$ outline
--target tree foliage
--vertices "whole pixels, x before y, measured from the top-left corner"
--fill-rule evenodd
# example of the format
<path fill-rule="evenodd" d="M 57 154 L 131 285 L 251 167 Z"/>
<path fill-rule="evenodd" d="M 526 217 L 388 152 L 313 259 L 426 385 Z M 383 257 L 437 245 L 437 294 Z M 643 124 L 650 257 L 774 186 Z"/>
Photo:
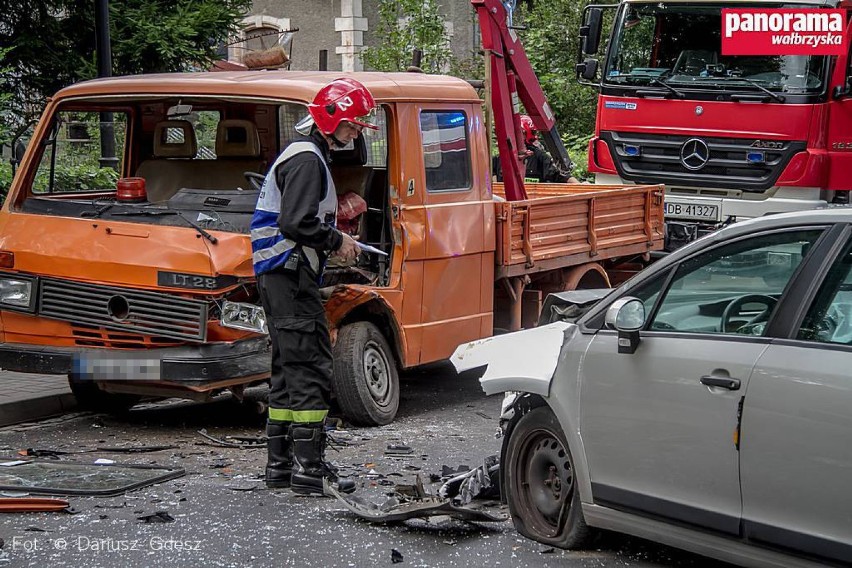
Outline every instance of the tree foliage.
<path fill-rule="evenodd" d="M 363 60 L 367 68 L 380 71 L 404 71 L 411 63 L 413 50 L 418 47 L 422 52 L 421 68 L 427 72 L 443 72 L 451 62 L 452 57 L 448 35 L 443 23 L 444 19 L 435 0 L 379 0 L 378 7 L 379 20 L 376 27 L 376 36 L 382 39 L 379 45 L 365 49 L 363 53 Z"/>
<path fill-rule="evenodd" d="M 528 56 L 557 119 L 558 130 L 567 137 L 589 137 L 594 131 L 597 93 L 594 89 L 579 84 L 575 77 L 575 66 L 577 59 L 578 43 L 577 39 L 584 7 L 592 0 L 550 0 L 540 1 L 526 3 L 528 8 L 516 14 L 527 29 L 521 33 L 521 38 Z"/>
<path fill-rule="evenodd" d="M 95 0 L 4 0 L 4 6 L 0 13 L 0 49 L 8 49 L 6 53 L 0 52 L 0 68 L 7 68 L 0 92 L 10 94 L 15 117 L 20 124 L 39 115 L 45 98 L 59 89 L 72 83 L 96 77 Z M 216 58 L 217 46 L 237 30 L 240 19 L 251 5 L 251 0 L 113 0 L 110 4 L 110 24 L 113 70 L 114 75 L 186 70 L 191 64 L 206 67 Z"/>

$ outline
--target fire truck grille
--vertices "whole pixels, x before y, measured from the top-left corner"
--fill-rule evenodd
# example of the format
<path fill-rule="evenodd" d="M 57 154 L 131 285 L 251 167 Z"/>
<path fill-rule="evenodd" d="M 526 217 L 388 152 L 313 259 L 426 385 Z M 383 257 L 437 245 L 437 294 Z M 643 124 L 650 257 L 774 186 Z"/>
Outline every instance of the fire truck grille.
<path fill-rule="evenodd" d="M 794 155 L 807 147 L 805 141 L 780 141 L 734 138 L 670 135 L 656 135 L 641 133 L 607 131 L 601 133 L 601 137 L 608 145 L 620 177 L 635 183 L 664 183 L 668 185 L 690 187 L 732 188 L 747 191 L 763 191 L 773 186 Z"/>
<path fill-rule="evenodd" d="M 107 329 L 161 337 L 201 342 L 205 341 L 208 306 L 206 302 L 177 297 L 167 294 L 131 289 L 52 279 L 41 279 L 38 314 L 43 317 L 61 320 L 87 326 L 97 326 Z"/>

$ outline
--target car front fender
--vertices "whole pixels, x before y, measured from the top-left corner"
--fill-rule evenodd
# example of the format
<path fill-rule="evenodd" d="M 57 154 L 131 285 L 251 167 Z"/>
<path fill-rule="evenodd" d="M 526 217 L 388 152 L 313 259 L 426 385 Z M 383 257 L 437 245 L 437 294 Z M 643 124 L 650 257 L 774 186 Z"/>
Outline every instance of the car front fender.
<path fill-rule="evenodd" d="M 480 367 L 487 366 L 485 373 L 479 380 L 484 392 L 488 395 L 509 391 L 527 392 L 545 397 L 549 395 L 551 383 L 563 346 L 579 330 L 575 324 L 564 322 L 556 322 L 543 326 L 479 340 L 463 344 L 457 347 L 450 359 L 458 372 Z"/>

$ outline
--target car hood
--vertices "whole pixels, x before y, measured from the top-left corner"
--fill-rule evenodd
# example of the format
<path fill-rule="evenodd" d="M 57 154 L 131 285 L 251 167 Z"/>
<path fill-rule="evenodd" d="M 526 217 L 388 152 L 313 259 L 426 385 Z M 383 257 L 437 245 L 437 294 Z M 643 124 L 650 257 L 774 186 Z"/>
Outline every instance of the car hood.
<path fill-rule="evenodd" d="M 450 359 L 458 372 L 487 366 L 484 375 L 479 379 L 484 392 L 488 395 L 509 391 L 522 391 L 548 396 L 551 382 L 563 347 L 578 330 L 576 324 L 565 322 L 555 322 L 547 325 L 466 343 L 458 346 Z"/>

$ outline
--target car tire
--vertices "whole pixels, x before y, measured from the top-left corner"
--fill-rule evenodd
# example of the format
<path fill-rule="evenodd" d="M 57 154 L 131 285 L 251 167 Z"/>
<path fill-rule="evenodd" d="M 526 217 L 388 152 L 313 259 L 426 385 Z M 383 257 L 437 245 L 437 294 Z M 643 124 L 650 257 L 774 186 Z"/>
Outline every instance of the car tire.
<path fill-rule="evenodd" d="M 339 408 L 346 419 L 355 425 L 370 426 L 386 425 L 392 422 L 398 410 L 400 393 L 398 373 L 393 353 L 387 341 L 379 329 L 371 322 L 357 322 L 343 326 L 339 331 L 334 348 L 334 382 L 333 386 Z"/>
<path fill-rule="evenodd" d="M 516 529 L 527 538 L 552 546 L 569 549 L 581 548 L 591 540 L 594 532 L 586 524 L 582 511 L 573 462 L 564 433 L 557 419 L 548 407 L 541 406 L 522 416 L 511 433 L 503 460 L 504 486 L 511 516 Z"/>
<path fill-rule="evenodd" d="M 84 410 L 110 414 L 121 414 L 126 412 L 141 400 L 140 396 L 130 394 L 108 393 L 99 388 L 97 384 L 91 381 L 80 380 L 73 374 L 69 374 L 68 379 L 69 387 L 76 399 L 78 407 Z"/>

